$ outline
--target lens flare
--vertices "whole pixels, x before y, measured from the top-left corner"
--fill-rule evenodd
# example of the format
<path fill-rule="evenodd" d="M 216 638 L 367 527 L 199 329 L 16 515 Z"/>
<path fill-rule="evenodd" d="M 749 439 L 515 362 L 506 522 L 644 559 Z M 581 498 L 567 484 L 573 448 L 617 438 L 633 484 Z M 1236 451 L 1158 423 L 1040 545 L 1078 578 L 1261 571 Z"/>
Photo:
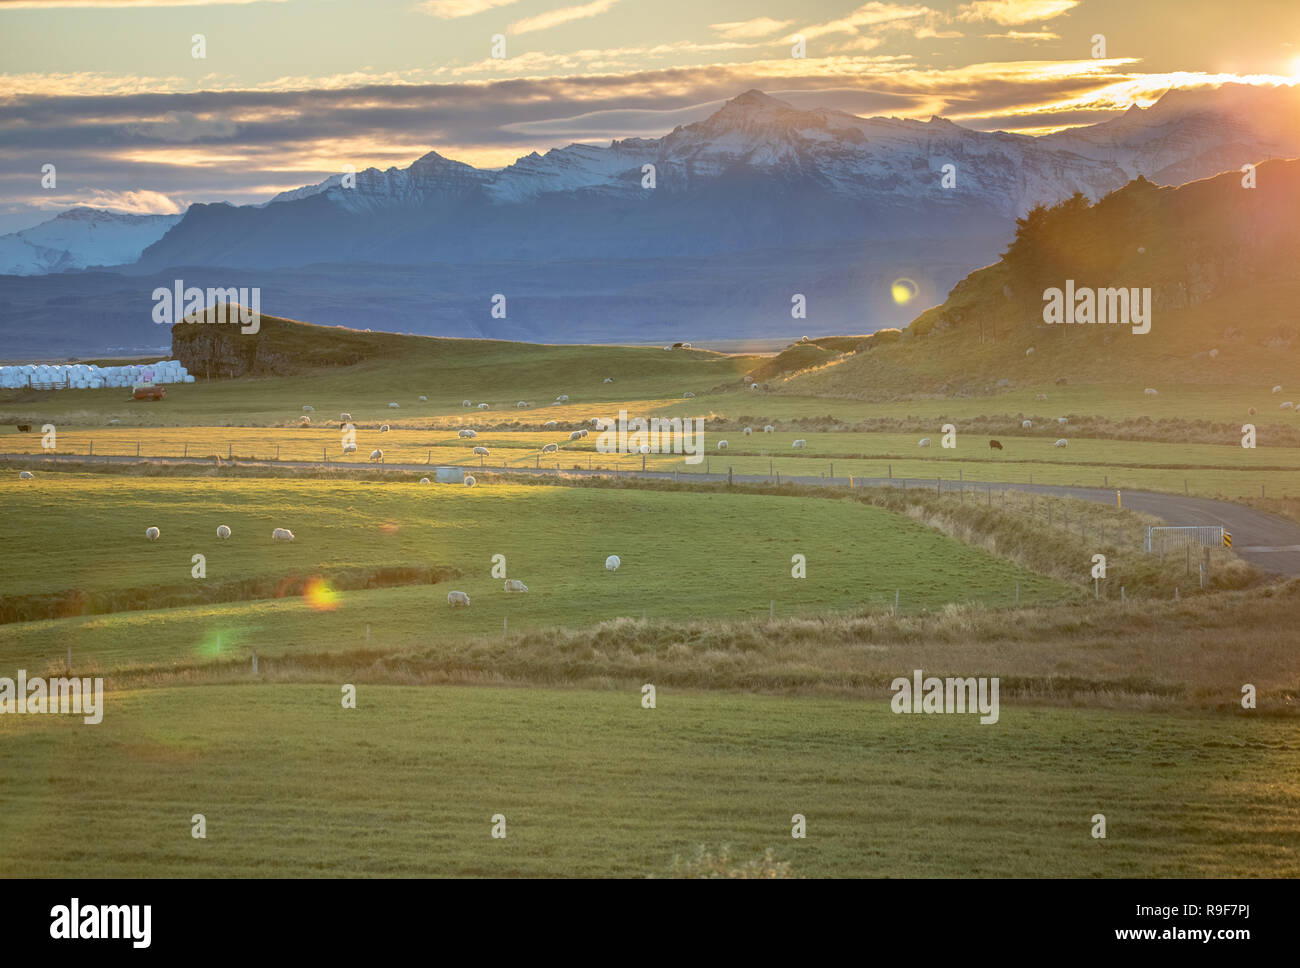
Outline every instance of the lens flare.
<path fill-rule="evenodd" d="M 915 282 L 907 278 L 901 278 L 894 281 L 891 285 L 891 294 L 894 301 L 897 305 L 904 306 L 908 304 L 916 297 L 919 288 Z"/>
<path fill-rule="evenodd" d="M 312 578 L 306 584 L 303 594 L 306 601 L 311 608 L 321 611 L 329 611 L 338 608 L 338 594 L 325 580 L 318 578 Z"/>

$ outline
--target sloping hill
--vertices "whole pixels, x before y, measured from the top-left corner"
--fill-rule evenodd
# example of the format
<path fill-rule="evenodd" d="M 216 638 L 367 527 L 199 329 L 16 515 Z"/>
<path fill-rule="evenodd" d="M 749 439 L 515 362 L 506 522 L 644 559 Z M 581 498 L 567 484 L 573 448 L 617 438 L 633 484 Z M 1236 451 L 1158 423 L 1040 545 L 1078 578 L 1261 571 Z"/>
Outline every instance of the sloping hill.
<path fill-rule="evenodd" d="M 919 315 L 894 343 L 873 341 L 847 359 L 786 380 L 779 389 L 793 393 L 870 399 L 911 394 L 982 394 L 990 388 L 1044 384 L 1059 380 L 1101 383 L 1132 381 L 1155 387 L 1172 383 L 1293 382 L 1300 367 L 1300 278 L 1295 269 L 1300 251 L 1300 160 L 1261 163 L 1255 188 L 1243 188 L 1243 176 L 1236 171 L 1171 189 L 1138 179 L 1093 205 L 1078 196 L 1048 209 L 1038 207 L 1018 222 L 1017 237 L 999 262 L 973 273 L 955 287 L 944 303 Z M 1151 331 L 1141 336 L 1122 325 L 1049 325 L 1043 322 L 1044 290 L 1064 287 L 1069 279 L 1078 288 L 1138 287 L 1152 289 Z"/>

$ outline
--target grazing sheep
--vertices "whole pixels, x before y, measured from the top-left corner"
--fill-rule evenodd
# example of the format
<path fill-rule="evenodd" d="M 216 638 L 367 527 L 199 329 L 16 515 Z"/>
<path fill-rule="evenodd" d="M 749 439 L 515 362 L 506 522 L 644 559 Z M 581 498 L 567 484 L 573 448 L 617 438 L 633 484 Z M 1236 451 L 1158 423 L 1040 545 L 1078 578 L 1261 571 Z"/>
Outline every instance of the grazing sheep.
<path fill-rule="evenodd" d="M 1022 420 L 1021 425 L 1022 429 L 1032 429 L 1033 425 L 1031 420 Z"/>
<path fill-rule="evenodd" d="M 672 346 L 670 345 L 668 346 L 664 346 L 664 350 L 666 351 L 670 351 L 672 350 Z"/>
<path fill-rule="evenodd" d="M 1216 348 L 1209 350 L 1209 357 L 1213 359 L 1218 357 L 1220 351 Z"/>
<path fill-rule="evenodd" d="M 929 447 L 933 444 L 931 438 L 923 438 L 918 441 L 918 447 Z"/>
<path fill-rule="evenodd" d="M 225 525 L 221 525 L 216 528 L 216 533 L 219 539 L 226 540 L 230 538 L 231 534 L 231 529 Z"/>
<path fill-rule="evenodd" d="M 303 412 L 308 413 L 314 412 L 314 407 L 309 405 L 305 405 L 301 408 Z"/>
<path fill-rule="evenodd" d="M 717 449 L 723 450 L 728 448 L 728 441 L 724 440 L 720 440 L 717 445 Z"/>
<path fill-rule="evenodd" d="M 108 422 L 109 425 L 116 425 L 120 424 L 120 420 L 117 418 L 111 418 Z"/>
<path fill-rule="evenodd" d="M 19 479 L 34 479 L 34 476 L 32 472 L 25 470 L 20 472 Z"/>
<path fill-rule="evenodd" d="M 542 424 L 543 429 L 554 429 L 557 425 L 557 421 L 553 420 L 548 420 Z"/>
<path fill-rule="evenodd" d="M 526 408 L 530 405 L 525 401 L 521 400 L 516 403 L 516 408 Z"/>
<path fill-rule="evenodd" d="M 347 412 L 340 413 L 340 423 L 351 423 L 353 419 L 351 414 Z"/>
<path fill-rule="evenodd" d="M 609 555 L 605 561 L 605 568 L 609 571 L 615 571 L 621 566 L 621 560 L 619 556 L 615 555 Z"/>
<path fill-rule="evenodd" d="M 374 449 L 368 458 L 373 462 L 382 462 L 384 457 L 383 451 L 379 449 Z"/>
<path fill-rule="evenodd" d="M 489 456 L 489 449 L 483 446 L 477 446 L 473 448 L 473 454 L 480 456 Z"/>
<path fill-rule="evenodd" d="M 569 396 L 566 394 L 562 394 L 556 397 L 556 402 L 563 403 L 569 402 Z"/>
<path fill-rule="evenodd" d="M 1068 419 L 1065 417 L 1058 417 L 1057 420 L 1058 424 L 1063 425 L 1068 424 Z"/>
<path fill-rule="evenodd" d="M 807 445 L 806 439 L 795 439 L 792 444 L 792 448 L 797 449 L 805 449 Z"/>
<path fill-rule="evenodd" d="M 694 398 L 696 393 L 688 391 L 683 394 L 683 398 Z"/>
<path fill-rule="evenodd" d="M 578 431 L 581 438 L 585 438 L 589 435 L 589 431 L 585 429 L 582 429 Z"/>
<path fill-rule="evenodd" d="M 475 438 L 477 435 L 476 431 L 472 429 L 462 429 L 458 431 L 458 438 Z"/>
<path fill-rule="evenodd" d="M 1152 388 L 1147 388 L 1143 391 L 1145 395 L 1153 396 L 1157 395 L 1158 391 Z"/>
<path fill-rule="evenodd" d="M 300 417 L 299 422 L 299 426 L 309 426 L 311 423 L 311 418 L 305 415 Z"/>
<path fill-rule="evenodd" d="M 504 591 L 510 593 L 527 593 L 528 589 L 525 583 L 516 579 L 506 579 L 504 583 Z"/>
<path fill-rule="evenodd" d="M 581 439 L 582 435 L 582 431 L 572 431 L 569 436 L 569 440 L 574 441 Z"/>
<path fill-rule="evenodd" d="M 1028 347 L 1025 353 L 1026 356 L 1029 356 L 1033 354 L 1035 350 L 1034 347 Z"/>
<path fill-rule="evenodd" d="M 1068 446 L 1068 442 L 1066 439 L 1062 438 L 1055 441 L 1054 447 L 1063 448 Z"/>
<path fill-rule="evenodd" d="M 1287 401 L 1280 404 L 1280 409 L 1294 409 L 1295 405 L 1293 401 Z"/>
<path fill-rule="evenodd" d="M 1003 446 L 1000 441 L 993 439 L 989 440 L 989 448 L 992 450 L 1003 450 Z"/>
<path fill-rule="evenodd" d="M 764 428 L 764 433 L 773 433 L 774 429 L 773 425 L 766 425 Z"/>
<path fill-rule="evenodd" d="M 471 475 L 466 475 L 463 482 L 465 487 L 472 487 L 476 486 L 476 478 Z"/>
<path fill-rule="evenodd" d="M 1275 385 L 1271 392 L 1275 394 L 1281 392 L 1282 388 L 1280 385 Z"/>
<path fill-rule="evenodd" d="M 1047 394 L 1040 393 L 1035 396 L 1036 401 L 1045 402 L 1047 399 Z"/>
<path fill-rule="evenodd" d="M 388 424 L 383 424 L 379 429 L 379 433 L 385 433 L 389 432 L 390 428 Z"/>
<path fill-rule="evenodd" d="M 485 410 L 489 409 L 489 404 L 485 403 L 480 403 L 477 407 L 478 410 Z"/>
<path fill-rule="evenodd" d="M 158 540 L 160 536 L 160 530 L 156 527 L 149 527 L 145 532 L 147 540 L 154 542 Z"/>
<path fill-rule="evenodd" d="M 762 389 L 761 384 L 757 383 L 752 383 L 749 388 L 752 391 L 758 391 Z"/>
<path fill-rule="evenodd" d="M 449 606 L 454 607 L 469 607 L 470 603 L 470 597 L 464 591 L 450 591 L 447 595 L 447 601 Z"/>
<path fill-rule="evenodd" d="M 396 402 L 390 402 L 387 406 L 391 409 L 398 409 L 400 405 Z"/>
<path fill-rule="evenodd" d="M 683 349 L 692 349 L 692 342 L 683 342 L 681 345 Z"/>
<path fill-rule="evenodd" d="M 343 454 L 355 453 L 357 449 L 356 443 L 344 443 L 342 449 Z"/>
<path fill-rule="evenodd" d="M 598 428 L 600 424 L 600 418 L 594 418 L 594 417 L 589 420 L 589 424 L 591 428 Z"/>
<path fill-rule="evenodd" d="M 462 406 L 465 408 L 471 408 L 473 405 L 471 400 L 467 399 L 462 401 Z"/>
<path fill-rule="evenodd" d="M 419 480 L 419 484 L 430 484 L 430 478 L 424 477 Z"/>
<path fill-rule="evenodd" d="M 608 384 L 613 383 L 614 381 L 612 377 L 608 377 L 604 378 L 603 383 Z"/>
<path fill-rule="evenodd" d="M 554 443 L 550 443 L 543 446 L 541 450 L 542 454 L 550 453 L 558 452 L 558 445 Z"/>
<path fill-rule="evenodd" d="M 427 396 L 425 395 L 419 395 L 417 399 L 421 402 L 427 402 Z"/>
<path fill-rule="evenodd" d="M 746 426 L 743 430 L 743 435 L 747 436 L 752 435 L 752 427 Z"/>

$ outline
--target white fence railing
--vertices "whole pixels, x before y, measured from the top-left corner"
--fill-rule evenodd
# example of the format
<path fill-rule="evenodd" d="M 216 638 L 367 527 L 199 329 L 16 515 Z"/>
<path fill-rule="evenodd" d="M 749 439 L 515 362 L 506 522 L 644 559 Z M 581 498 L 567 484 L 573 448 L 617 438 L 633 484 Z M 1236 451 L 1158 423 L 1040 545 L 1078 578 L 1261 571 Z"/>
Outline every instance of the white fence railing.
<path fill-rule="evenodd" d="M 1220 526 L 1160 526 L 1145 528 L 1144 551 L 1148 553 L 1163 553 L 1191 545 L 1209 547 L 1220 547 L 1224 545 L 1224 528 Z"/>

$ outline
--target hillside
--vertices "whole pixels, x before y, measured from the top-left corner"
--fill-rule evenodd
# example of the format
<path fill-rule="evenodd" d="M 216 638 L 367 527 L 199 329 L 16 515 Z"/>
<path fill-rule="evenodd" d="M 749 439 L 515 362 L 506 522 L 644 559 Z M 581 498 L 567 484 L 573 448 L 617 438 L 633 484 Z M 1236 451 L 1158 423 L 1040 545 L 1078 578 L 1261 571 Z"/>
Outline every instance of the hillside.
<path fill-rule="evenodd" d="M 1300 251 L 1300 160 L 1261 163 L 1255 189 L 1243 188 L 1241 173 L 1231 172 L 1176 188 L 1159 187 L 1141 177 L 1092 205 L 1080 196 L 1020 218 L 1016 238 L 998 263 L 973 272 L 953 289 L 944 303 L 919 315 L 894 342 L 873 340 L 864 349 L 821 368 L 793 376 L 773 389 L 788 393 L 868 399 L 901 395 L 980 395 L 1000 387 L 1049 385 L 1060 379 L 1097 383 L 1130 382 L 1157 388 L 1175 383 L 1293 383 L 1300 366 L 1300 282 L 1294 270 Z M 1151 331 L 1140 336 L 1121 325 L 1049 325 L 1043 322 L 1044 290 L 1064 287 L 1068 279 L 1078 288 L 1138 287 L 1152 289 Z"/>

